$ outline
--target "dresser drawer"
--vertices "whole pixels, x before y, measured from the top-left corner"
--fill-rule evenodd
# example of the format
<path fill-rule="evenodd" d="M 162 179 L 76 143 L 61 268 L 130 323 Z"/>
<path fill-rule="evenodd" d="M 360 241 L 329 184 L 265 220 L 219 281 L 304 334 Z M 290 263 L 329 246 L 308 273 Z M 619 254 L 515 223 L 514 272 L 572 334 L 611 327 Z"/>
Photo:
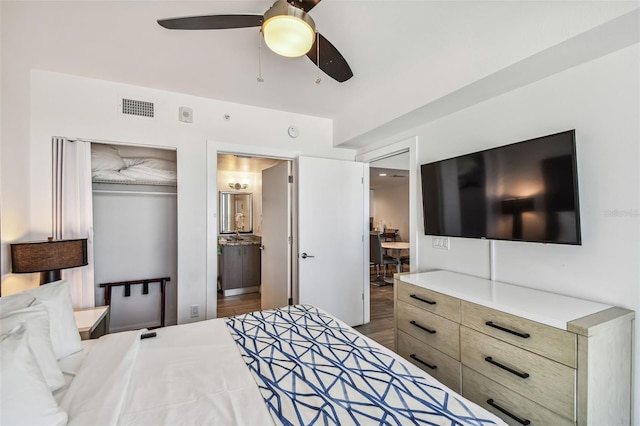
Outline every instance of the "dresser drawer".
<path fill-rule="evenodd" d="M 473 369 L 512 390 L 567 418 L 575 418 L 575 403 L 576 375 L 574 369 L 466 327 L 462 326 L 460 330 L 461 336 L 461 360 L 463 364 Z"/>
<path fill-rule="evenodd" d="M 497 338 L 574 368 L 576 368 L 577 340 L 576 335 L 572 333 L 489 308 L 468 302 L 461 301 L 462 324 Z"/>
<path fill-rule="evenodd" d="M 461 366 L 460 362 L 450 357 L 403 332 L 399 330 L 397 346 L 398 354 L 423 370 L 453 390 L 459 393 L 461 389 L 460 385 L 461 379 Z"/>
<path fill-rule="evenodd" d="M 397 294 L 398 299 L 412 305 L 447 318 L 455 322 L 460 322 L 460 300 L 456 298 L 449 296 L 420 287 L 400 281 L 398 281 Z"/>
<path fill-rule="evenodd" d="M 397 302 L 397 329 L 403 331 L 417 339 L 433 347 L 457 360 L 460 360 L 460 343 L 459 324 L 401 301 Z"/>
<path fill-rule="evenodd" d="M 573 420 L 567 419 L 528 399 L 515 392 L 509 390 L 503 386 L 467 367 L 462 366 L 463 396 L 471 400 L 500 417 L 510 425 L 519 426 L 526 424 L 533 426 L 567 426 L 576 425 Z"/>

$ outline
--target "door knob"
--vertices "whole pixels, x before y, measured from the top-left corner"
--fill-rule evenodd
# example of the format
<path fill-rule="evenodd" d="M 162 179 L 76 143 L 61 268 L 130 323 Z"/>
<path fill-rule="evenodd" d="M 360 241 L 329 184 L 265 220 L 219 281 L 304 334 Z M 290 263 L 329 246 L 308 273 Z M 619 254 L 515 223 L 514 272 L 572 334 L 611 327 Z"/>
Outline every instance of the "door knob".
<path fill-rule="evenodd" d="M 307 253 L 303 252 L 301 255 L 301 257 L 304 259 L 309 258 L 313 258 L 316 256 L 308 255 Z"/>
<path fill-rule="evenodd" d="M 264 245 L 260 245 L 259 248 L 260 250 L 264 250 L 265 246 L 264 248 Z"/>

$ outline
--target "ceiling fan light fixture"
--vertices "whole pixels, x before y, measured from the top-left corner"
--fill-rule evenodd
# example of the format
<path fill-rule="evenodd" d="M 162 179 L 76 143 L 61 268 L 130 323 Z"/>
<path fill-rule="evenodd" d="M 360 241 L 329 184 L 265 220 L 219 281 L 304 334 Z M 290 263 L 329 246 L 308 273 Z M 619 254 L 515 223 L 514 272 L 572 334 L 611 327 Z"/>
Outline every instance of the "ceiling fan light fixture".
<path fill-rule="evenodd" d="M 264 36 L 265 42 L 272 51 L 282 56 L 289 57 L 298 57 L 306 54 L 311 48 L 315 40 L 315 24 L 313 20 L 306 12 L 291 5 L 285 0 L 279 0 L 265 13 L 262 28 L 262 32 Z"/>

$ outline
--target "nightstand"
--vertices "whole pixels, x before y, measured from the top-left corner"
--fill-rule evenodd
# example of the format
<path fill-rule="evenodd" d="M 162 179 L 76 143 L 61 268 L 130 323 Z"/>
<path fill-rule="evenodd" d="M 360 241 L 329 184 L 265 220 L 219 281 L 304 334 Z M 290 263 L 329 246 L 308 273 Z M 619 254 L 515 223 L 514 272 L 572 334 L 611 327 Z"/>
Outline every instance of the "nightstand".
<path fill-rule="evenodd" d="M 109 306 L 98 306 L 100 307 L 87 308 L 75 310 L 74 314 L 79 333 L 82 340 L 94 339 L 109 333 Z"/>

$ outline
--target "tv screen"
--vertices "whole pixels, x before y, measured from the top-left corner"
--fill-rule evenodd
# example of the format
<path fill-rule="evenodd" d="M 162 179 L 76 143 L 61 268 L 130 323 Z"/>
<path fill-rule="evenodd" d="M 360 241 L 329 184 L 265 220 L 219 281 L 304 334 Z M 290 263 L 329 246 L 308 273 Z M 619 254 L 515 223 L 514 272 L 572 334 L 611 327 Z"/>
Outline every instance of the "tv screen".
<path fill-rule="evenodd" d="M 578 193 L 578 183 L 575 148 L 575 130 L 555 134 L 422 165 L 421 170 L 424 228 L 425 235 L 429 235 L 568 244 L 581 244 Z"/>

